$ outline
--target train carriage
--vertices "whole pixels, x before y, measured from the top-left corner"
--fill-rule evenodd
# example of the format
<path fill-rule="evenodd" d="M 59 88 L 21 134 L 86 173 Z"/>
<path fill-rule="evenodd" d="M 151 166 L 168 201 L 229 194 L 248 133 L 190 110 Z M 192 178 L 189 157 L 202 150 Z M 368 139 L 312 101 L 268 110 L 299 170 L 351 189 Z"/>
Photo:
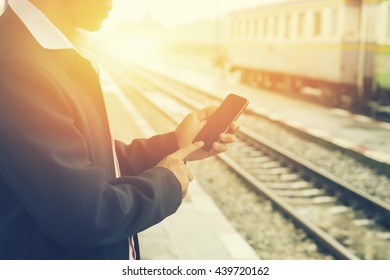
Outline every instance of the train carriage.
<path fill-rule="evenodd" d="M 326 103 L 333 106 L 338 105 L 350 107 L 359 103 L 364 103 L 371 86 L 374 56 L 375 29 L 374 20 L 377 1 L 345 0 L 330 0 L 308 1 L 296 0 L 263 6 L 237 12 L 230 14 L 230 39 L 228 43 L 228 57 L 231 71 L 239 71 L 244 82 L 253 83 L 261 87 L 282 89 L 295 93 L 304 93 L 317 95 Z"/>
<path fill-rule="evenodd" d="M 378 24 L 378 42 L 376 50 L 375 68 L 373 82 L 374 85 L 373 88 L 375 95 L 373 101 L 369 103 L 373 112 L 375 113 L 382 112 L 386 113 L 390 113 L 390 0 L 384 0 L 379 3 Z"/>

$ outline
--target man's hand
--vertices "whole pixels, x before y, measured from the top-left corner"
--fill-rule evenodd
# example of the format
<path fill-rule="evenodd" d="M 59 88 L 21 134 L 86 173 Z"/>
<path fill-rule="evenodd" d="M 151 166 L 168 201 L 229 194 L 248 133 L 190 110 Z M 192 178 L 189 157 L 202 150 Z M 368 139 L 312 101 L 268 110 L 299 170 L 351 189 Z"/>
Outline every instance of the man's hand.
<path fill-rule="evenodd" d="M 193 175 L 185 164 L 184 160 L 189 155 L 200 149 L 204 144 L 202 141 L 198 142 L 192 143 L 180 149 L 164 158 L 157 166 L 166 168 L 172 171 L 177 178 L 181 185 L 182 191 L 182 199 L 186 196 L 188 189 L 189 184 L 193 179 Z"/>
<path fill-rule="evenodd" d="M 175 131 L 179 149 L 188 145 L 192 143 L 193 140 L 210 117 L 214 113 L 218 106 L 211 106 L 204 109 L 197 111 L 193 112 L 186 116 L 176 129 Z M 185 161 L 190 161 L 203 159 L 223 152 L 227 150 L 228 144 L 233 143 L 236 139 L 235 135 L 239 129 L 239 125 L 234 121 L 226 133 L 221 133 L 219 137 L 219 142 L 213 143 L 213 147 L 210 151 L 206 151 L 202 149 L 198 150 L 184 158 Z"/>

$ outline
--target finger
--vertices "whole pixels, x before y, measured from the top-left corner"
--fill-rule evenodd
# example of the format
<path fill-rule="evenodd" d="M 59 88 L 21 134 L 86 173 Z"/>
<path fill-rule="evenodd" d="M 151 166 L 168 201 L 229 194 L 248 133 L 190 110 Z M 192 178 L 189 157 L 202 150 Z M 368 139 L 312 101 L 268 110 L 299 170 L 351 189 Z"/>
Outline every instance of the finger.
<path fill-rule="evenodd" d="M 212 146 L 212 152 L 213 154 L 217 154 L 225 152 L 228 148 L 228 145 L 222 143 L 214 142 Z"/>
<path fill-rule="evenodd" d="M 235 134 L 239 131 L 240 127 L 240 126 L 237 122 L 233 121 L 230 126 L 228 130 L 229 133 L 234 134 Z"/>
<path fill-rule="evenodd" d="M 209 118 L 210 118 L 211 115 L 213 115 L 217 108 L 217 106 L 213 105 L 214 106 L 210 106 L 196 112 L 196 118 L 200 120 L 205 120 Z"/>
<path fill-rule="evenodd" d="M 189 182 L 190 182 L 194 179 L 193 175 L 189 169 L 187 169 L 187 177 Z"/>
<path fill-rule="evenodd" d="M 199 141 L 194 143 L 193 143 L 183 147 L 172 154 L 171 156 L 178 159 L 183 160 L 189 155 L 194 152 L 200 149 L 204 144 L 204 142 L 203 141 Z"/>
<path fill-rule="evenodd" d="M 236 136 L 234 134 L 226 133 L 221 133 L 219 137 L 220 141 L 226 144 L 232 143 L 236 141 Z"/>
<path fill-rule="evenodd" d="M 184 185 L 186 186 L 182 186 L 182 198 L 183 200 L 186 196 L 187 195 L 189 182 L 188 182 Z"/>

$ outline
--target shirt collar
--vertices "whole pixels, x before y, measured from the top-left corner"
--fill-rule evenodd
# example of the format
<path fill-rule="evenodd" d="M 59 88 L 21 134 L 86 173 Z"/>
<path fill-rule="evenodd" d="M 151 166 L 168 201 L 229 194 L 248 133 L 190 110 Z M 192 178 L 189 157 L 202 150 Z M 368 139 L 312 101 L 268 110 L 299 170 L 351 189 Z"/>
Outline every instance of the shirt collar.
<path fill-rule="evenodd" d="M 58 28 L 54 26 L 46 16 L 35 6 L 27 0 L 12 0 L 8 3 L 12 9 L 25 25 L 30 32 L 37 41 L 43 48 L 48 49 L 56 50 L 61 49 L 75 49 L 73 45 L 69 40 Z"/>
<path fill-rule="evenodd" d="M 86 31 L 80 29 L 76 29 L 74 33 L 74 38 L 70 40 L 49 20 L 45 14 L 28 0 L 10 0 L 9 5 L 15 13 L 20 19 L 35 39 L 43 48 L 51 50 L 61 50 L 72 49 L 78 52 L 81 56 L 90 61 L 96 71 L 98 66 L 97 59 L 98 56 L 97 49 L 91 37 Z"/>

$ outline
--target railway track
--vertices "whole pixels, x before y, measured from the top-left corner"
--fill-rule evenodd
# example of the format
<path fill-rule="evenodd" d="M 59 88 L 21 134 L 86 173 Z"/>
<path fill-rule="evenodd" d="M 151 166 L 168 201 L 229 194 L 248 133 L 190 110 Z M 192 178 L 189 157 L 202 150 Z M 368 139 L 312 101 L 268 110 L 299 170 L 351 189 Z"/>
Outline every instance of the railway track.
<path fill-rule="evenodd" d="M 390 206 L 385 203 L 358 190 L 335 177 L 277 146 L 250 129 L 242 127 L 239 137 L 239 141 L 226 153 L 218 157 L 248 183 L 253 190 L 267 197 L 278 208 L 316 240 L 316 242 L 338 259 L 390 259 L 390 255 L 381 249 L 390 247 L 390 232 L 385 222 L 389 220 Z M 207 104 L 221 102 L 218 97 L 207 95 L 201 92 L 192 92 L 190 97 L 182 94 L 183 90 L 182 86 L 167 85 L 166 81 L 157 76 L 142 69 L 134 68 L 133 72 L 137 78 L 137 83 L 132 83 L 131 87 L 137 92 L 141 92 L 145 99 L 174 122 L 179 122 L 190 111 L 201 108 Z M 195 101 L 192 96 L 197 96 Z"/>

